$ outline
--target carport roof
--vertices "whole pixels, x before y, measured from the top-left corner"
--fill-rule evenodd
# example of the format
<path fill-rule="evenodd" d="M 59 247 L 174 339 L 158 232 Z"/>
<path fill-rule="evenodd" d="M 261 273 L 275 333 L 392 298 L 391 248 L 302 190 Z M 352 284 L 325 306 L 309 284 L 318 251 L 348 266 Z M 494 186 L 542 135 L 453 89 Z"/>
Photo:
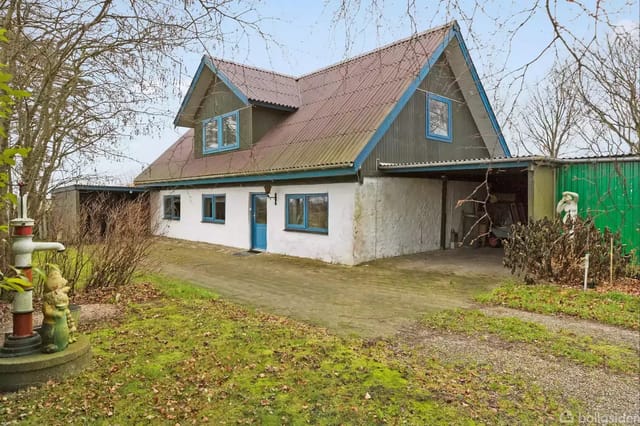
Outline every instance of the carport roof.
<path fill-rule="evenodd" d="M 621 162 L 640 161 L 640 156 L 633 154 L 623 154 L 619 155 L 588 157 L 554 158 L 534 155 L 530 156 L 487 158 L 457 160 L 430 162 L 411 162 L 403 163 L 379 162 L 377 167 L 378 171 L 387 174 L 410 176 L 446 177 L 451 178 L 472 179 L 486 176 L 487 171 L 493 174 L 518 174 L 527 169 L 532 165 L 558 165 L 574 163 Z"/>
<path fill-rule="evenodd" d="M 382 162 L 378 163 L 378 170 L 386 174 L 403 175 L 408 175 L 413 176 L 417 175 L 426 176 L 446 176 L 450 178 L 470 179 L 482 177 L 489 171 L 491 173 L 503 173 L 516 174 L 528 169 L 531 164 L 536 163 L 553 161 L 547 157 L 532 156 L 522 157 L 486 158 L 430 162 L 394 163 Z"/>

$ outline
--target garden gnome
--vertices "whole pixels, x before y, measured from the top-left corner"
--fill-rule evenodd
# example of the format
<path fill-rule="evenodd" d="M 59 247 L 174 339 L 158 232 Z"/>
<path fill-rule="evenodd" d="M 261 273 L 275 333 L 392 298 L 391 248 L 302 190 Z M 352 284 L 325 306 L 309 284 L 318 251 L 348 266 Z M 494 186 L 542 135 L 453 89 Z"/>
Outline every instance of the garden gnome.
<path fill-rule="evenodd" d="M 58 352 L 64 350 L 68 345 L 76 340 L 75 336 L 76 326 L 69 309 L 69 302 L 67 280 L 62 277 L 60 271 L 54 268 L 47 278 L 45 285 L 45 293 L 43 297 L 43 304 L 42 309 L 44 318 L 41 331 L 42 341 L 42 351 L 46 353 Z"/>
<path fill-rule="evenodd" d="M 576 218 L 578 214 L 578 203 L 579 197 L 577 193 L 568 191 L 562 192 L 562 199 L 558 202 L 556 210 L 558 214 L 562 214 L 564 210 L 565 214 L 563 218 L 563 223 L 565 223 L 570 219 L 572 220 Z"/>

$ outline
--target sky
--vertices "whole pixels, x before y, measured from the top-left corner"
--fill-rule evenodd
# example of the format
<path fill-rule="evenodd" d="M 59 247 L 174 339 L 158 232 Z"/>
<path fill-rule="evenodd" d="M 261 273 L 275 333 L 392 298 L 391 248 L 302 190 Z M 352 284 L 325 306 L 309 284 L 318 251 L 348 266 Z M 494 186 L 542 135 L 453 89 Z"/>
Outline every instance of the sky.
<path fill-rule="evenodd" d="M 448 0 L 379 0 L 375 2 L 352 0 L 346 0 L 348 13 L 338 16 L 340 0 L 267 0 L 257 3 L 255 16 L 260 18 L 260 29 L 269 35 L 270 41 L 255 33 L 243 34 L 229 27 L 230 33 L 223 44 L 210 44 L 209 53 L 218 57 L 295 76 L 299 76 L 455 19 L 460 23 L 463 36 L 499 120 L 510 107 L 522 87 L 526 99 L 526 89 L 543 79 L 557 52 L 552 49 L 538 57 L 553 37 L 552 28 L 542 9 L 519 28 L 524 16 L 518 13 L 526 2 L 519 0 L 497 0 L 479 1 L 480 9 L 473 0 L 460 0 L 461 9 L 447 8 Z M 128 184 L 188 129 L 173 127 L 173 119 L 182 100 L 179 95 L 166 101 L 167 118 L 160 121 L 160 128 L 151 134 L 125 138 L 120 143 L 122 152 L 132 159 L 121 161 L 98 161 L 91 171 L 103 177 L 104 183 Z M 592 21 L 585 17 L 575 2 L 557 0 L 556 10 L 559 21 L 573 34 L 586 37 L 593 33 Z M 604 1 L 614 23 L 627 26 L 637 24 L 640 13 L 639 0 Z M 182 60 L 184 74 L 178 92 L 185 93 L 200 62 L 201 52 L 183 53 Z M 534 60 L 523 79 L 518 79 L 522 66 Z M 407 4 L 415 3 L 414 9 L 407 13 Z M 588 6 L 598 1 L 585 0 Z M 508 132 L 504 132 L 511 147 Z M 519 27 L 514 36 L 512 30 Z"/>

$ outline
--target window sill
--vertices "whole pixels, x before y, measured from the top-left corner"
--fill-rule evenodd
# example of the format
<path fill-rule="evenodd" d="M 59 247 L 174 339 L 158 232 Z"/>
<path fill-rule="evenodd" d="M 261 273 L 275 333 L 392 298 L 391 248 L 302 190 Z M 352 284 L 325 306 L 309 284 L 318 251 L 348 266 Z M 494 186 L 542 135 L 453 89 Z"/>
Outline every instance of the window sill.
<path fill-rule="evenodd" d="M 179 221 L 180 219 L 179 217 L 175 218 L 177 217 L 163 217 L 164 220 L 166 220 Z"/>
<path fill-rule="evenodd" d="M 283 230 L 287 232 L 296 232 L 313 234 L 324 235 L 328 235 L 328 230 L 322 230 L 308 229 L 288 228 L 284 228 Z"/>
<path fill-rule="evenodd" d="M 427 139 L 439 142 L 447 143 L 451 143 L 453 142 L 452 137 L 448 137 L 435 135 L 431 135 L 427 134 L 426 137 Z"/>
<path fill-rule="evenodd" d="M 233 145 L 235 146 L 230 146 L 213 150 L 204 150 L 202 151 L 203 155 L 208 155 L 226 152 L 236 150 L 240 148 L 240 146 L 238 145 Z"/>
<path fill-rule="evenodd" d="M 202 218 L 201 223 L 210 223 L 221 224 L 225 224 L 225 221 L 223 220 L 207 219 L 203 219 Z"/>

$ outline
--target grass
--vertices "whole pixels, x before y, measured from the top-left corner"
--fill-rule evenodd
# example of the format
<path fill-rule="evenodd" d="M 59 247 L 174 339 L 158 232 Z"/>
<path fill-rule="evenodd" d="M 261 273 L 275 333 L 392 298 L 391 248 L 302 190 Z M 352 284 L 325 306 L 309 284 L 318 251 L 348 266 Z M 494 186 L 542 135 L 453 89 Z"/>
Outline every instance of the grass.
<path fill-rule="evenodd" d="M 155 275 L 150 277 L 165 294 L 161 298 L 129 306 L 127 319 L 119 325 L 107 325 L 90 333 L 94 356 L 91 367 L 79 376 L 58 384 L 52 383 L 1 397 L 0 417 L 5 421 L 29 424 L 156 424 L 219 423 L 252 424 L 381 424 L 386 423 L 429 424 L 475 424 L 479 423 L 540 424 L 556 420 L 562 411 L 579 408 L 572 402 L 564 402 L 555 394 L 514 375 L 495 371 L 490 366 L 446 361 L 417 353 L 392 340 L 369 340 L 331 335 L 324 330 L 285 318 L 254 311 L 221 300 L 214 294 L 184 282 Z"/>
<path fill-rule="evenodd" d="M 506 283 L 487 294 L 479 296 L 475 299 L 482 303 L 501 305 L 518 309 L 546 314 L 561 313 L 585 319 L 589 319 L 612 325 L 621 326 L 640 331 L 640 297 L 616 292 L 599 293 L 591 290 L 585 291 L 572 288 L 566 288 L 550 285 L 527 285 L 512 283 Z"/>
<path fill-rule="evenodd" d="M 588 336 L 579 336 L 563 330 L 555 332 L 540 324 L 511 317 L 496 317 L 488 316 L 476 310 L 449 310 L 426 317 L 421 323 L 430 327 L 476 336 L 491 334 L 505 341 L 529 344 L 534 352 L 540 352 L 566 358 L 578 363 L 593 367 L 606 367 L 619 372 L 629 374 L 640 375 L 640 366 L 637 353 L 634 349 L 595 340 Z"/>

